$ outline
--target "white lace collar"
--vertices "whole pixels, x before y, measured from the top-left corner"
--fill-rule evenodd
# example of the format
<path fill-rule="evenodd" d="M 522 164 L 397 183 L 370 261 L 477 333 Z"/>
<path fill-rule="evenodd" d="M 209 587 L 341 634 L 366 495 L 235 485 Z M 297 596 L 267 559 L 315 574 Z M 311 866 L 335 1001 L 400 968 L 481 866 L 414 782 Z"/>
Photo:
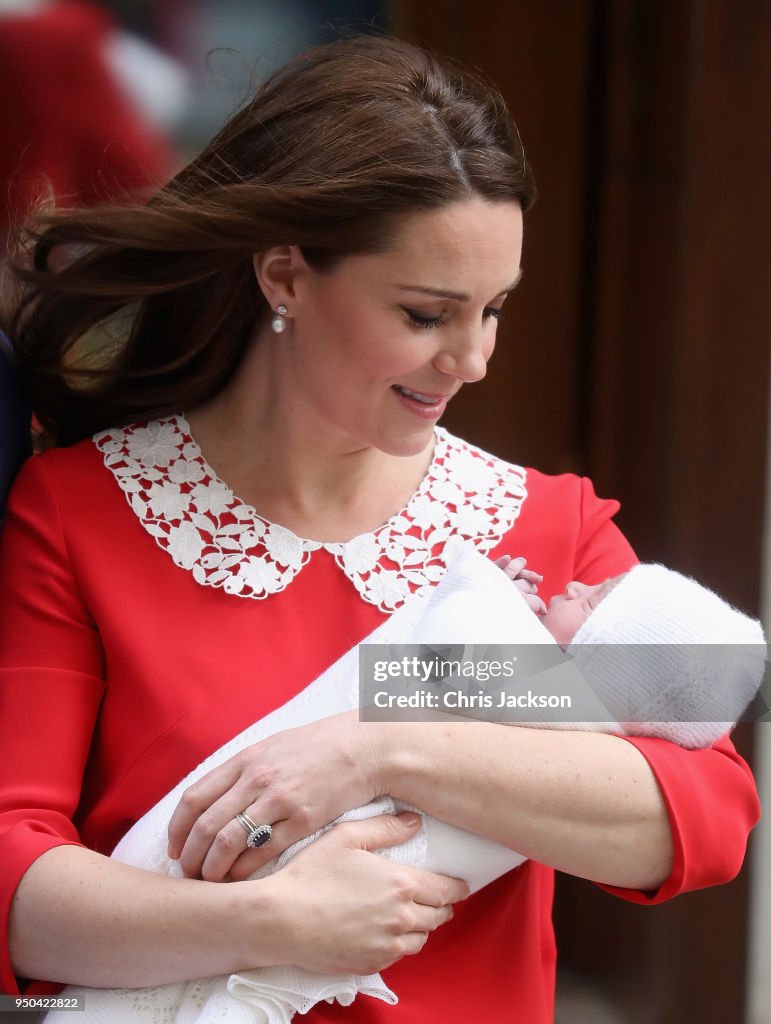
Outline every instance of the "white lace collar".
<path fill-rule="evenodd" d="M 198 584 L 220 588 L 237 597 L 262 599 L 285 589 L 319 548 L 328 551 L 365 600 L 387 613 L 399 608 L 410 594 L 427 592 L 442 576 L 460 547 L 470 543 L 483 554 L 492 549 L 512 526 L 527 495 L 525 470 L 497 459 L 437 427 L 434 457 L 422 484 L 403 509 L 375 531 L 341 543 L 324 543 L 300 538 L 287 529 L 262 518 L 253 507 L 240 501 L 206 462 L 183 416 L 177 415 L 143 424 L 107 430 L 92 438 L 143 527 L 180 567 L 191 572 Z"/>

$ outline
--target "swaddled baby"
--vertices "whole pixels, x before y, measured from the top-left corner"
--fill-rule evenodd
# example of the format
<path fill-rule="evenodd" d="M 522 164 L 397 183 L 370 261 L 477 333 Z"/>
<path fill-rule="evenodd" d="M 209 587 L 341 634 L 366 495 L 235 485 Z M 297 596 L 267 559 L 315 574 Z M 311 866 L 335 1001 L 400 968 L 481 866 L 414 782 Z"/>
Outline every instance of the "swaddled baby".
<path fill-rule="evenodd" d="M 571 658 L 600 701 L 616 716 L 620 733 L 660 737 L 689 748 L 706 747 L 732 728 L 755 694 L 762 679 L 766 652 L 761 624 L 727 604 L 713 592 L 681 574 L 657 564 L 640 564 L 625 573 L 594 586 L 573 581 L 546 606 L 536 594 L 541 575 L 526 568 L 525 559 L 505 556 L 496 563 L 514 583 L 546 629 Z"/>

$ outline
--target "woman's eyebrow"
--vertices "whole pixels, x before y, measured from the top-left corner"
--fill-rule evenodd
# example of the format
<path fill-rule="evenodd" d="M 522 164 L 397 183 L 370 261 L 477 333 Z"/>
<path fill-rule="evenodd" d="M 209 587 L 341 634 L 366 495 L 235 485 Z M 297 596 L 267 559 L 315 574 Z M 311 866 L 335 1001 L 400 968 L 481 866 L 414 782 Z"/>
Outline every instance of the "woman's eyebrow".
<path fill-rule="evenodd" d="M 457 301 L 466 302 L 470 301 L 471 296 L 466 293 L 453 291 L 448 289 L 437 288 L 426 286 L 399 284 L 395 286 L 404 291 L 418 292 L 431 295 L 436 297 L 452 299 Z M 508 294 L 517 286 L 522 277 L 523 271 L 520 270 L 514 282 L 506 288 L 502 289 L 496 296 Z"/>

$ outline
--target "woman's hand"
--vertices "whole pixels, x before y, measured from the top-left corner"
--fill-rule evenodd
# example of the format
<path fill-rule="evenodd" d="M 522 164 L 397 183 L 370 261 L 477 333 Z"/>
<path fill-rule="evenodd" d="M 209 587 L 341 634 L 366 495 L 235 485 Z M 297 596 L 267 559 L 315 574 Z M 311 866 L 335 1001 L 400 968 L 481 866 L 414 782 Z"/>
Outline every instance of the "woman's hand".
<path fill-rule="evenodd" d="M 169 823 L 169 856 L 180 860 L 184 875 L 211 881 L 242 880 L 300 839 L 312 834 L 347 810 L 370 802 L 385 791 L 378 785 L 376 749 L 366 723 L 360 723 L 357 711 L 351 711 L 277 734 L 247 748 L 186 789 Z M 249 850 L 246 845 L 247 833 L 234 816 L 244 811 L 254 823 L 272 825 L 272 839 L 264 848 Z"/>
<path fill-rule="evenodd" d="M 468 886 L 463 881 L 396 864 L 369 851 L 399 844 L 412 837 L 420 821 L 416 814 L 388 815 L 337 825 L 297 855 L 281 870 L 268 879 L 250 884 L 271 887 L 271 947 L 278 962 L 294 963 L 314 972 L 370 974 L 386 968 L 404 956 L 419 952 L 431 932 L 453 916 L 452 904 L 469 896 Z"/>

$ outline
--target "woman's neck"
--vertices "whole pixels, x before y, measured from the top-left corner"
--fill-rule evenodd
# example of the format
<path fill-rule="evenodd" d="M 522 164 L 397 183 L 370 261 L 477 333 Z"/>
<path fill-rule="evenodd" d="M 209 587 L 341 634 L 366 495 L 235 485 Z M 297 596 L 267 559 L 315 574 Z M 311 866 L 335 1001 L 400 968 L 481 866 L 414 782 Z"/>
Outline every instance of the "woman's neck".
<path fill-rule="evenodd" d="M 403 507 L 423 480 L 432 460 L 433 442 L 415 456 L 397 457 L 359 443 L 313 418 L 312 413 L 285 399 L 271 374 L 254 373 L 248 359 L 229 386 L 208 403 L 186 412 L 191 431 L 209 465 L 242 500 L 254 506 L 260 515 L 291 530 L 300 537 L 327 542 L 343 541 L 375 530 Z"/>

